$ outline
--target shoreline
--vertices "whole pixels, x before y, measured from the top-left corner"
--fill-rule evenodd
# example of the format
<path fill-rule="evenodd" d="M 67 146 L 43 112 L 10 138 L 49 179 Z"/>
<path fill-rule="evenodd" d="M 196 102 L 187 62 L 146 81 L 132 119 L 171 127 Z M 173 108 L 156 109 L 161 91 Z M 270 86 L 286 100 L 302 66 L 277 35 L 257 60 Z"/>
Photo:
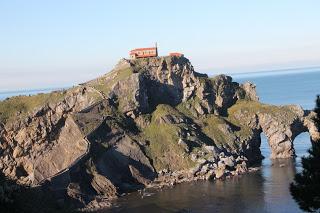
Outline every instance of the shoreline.
<path fill-rule="evenodd" d="M 115 206 L 118 200 L 127 196 L 134 193 L 139 193 L 141 196 L 141 198 L 150 196 L 150 193 L 154 194 L 159 192 L 165 190 L 171 189 L 180 184 L 195 182 L 205 181 L 209 181 L 213 182 L 218 181 L 225 181 L 234 177 L 239 177 L 262 170 L 262 165 L 255 167 L 249 167 L 245 172 L 239 173 L 231 172 L 219 178 L 212 177 L 208 179 L 208 176 L 199 176 L 179 179 L 180 174 L 176 175 L 168 174 L 161 176 L 153 181 L 148 185 L 143 188 L 133 191 L 134 192 L 123 193 L 117 197 L 112 199 L 104 197 L 99 198 L 93 201 L 83 208 L 78 209 L 79 211 L 84 212 L 93 212 L 107 210 L 111 210 L 118 206 Z M 153 192 L 144 192 L 147 190 L 153 190 Z"/>

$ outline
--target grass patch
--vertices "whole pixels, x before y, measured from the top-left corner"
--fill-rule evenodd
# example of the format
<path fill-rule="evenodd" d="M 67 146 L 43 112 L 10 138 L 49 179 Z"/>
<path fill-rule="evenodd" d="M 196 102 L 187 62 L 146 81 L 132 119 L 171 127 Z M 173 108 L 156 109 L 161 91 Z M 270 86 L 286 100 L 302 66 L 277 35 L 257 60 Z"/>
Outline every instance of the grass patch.
<path fill-rule="evenodd" d="M 133 72 L 132 68 L 130 67 L 119 70 L 115 70 L 108 73 L 102 77 L 99 78 L 93 81 L 88 83 L 88 85 L 103 93 L 104 95 L 108 95 L 114 85 L 119 81 L 127 79 Z"/>
<path fill-rule="evenodd" d="M 147 128 L 145 128 L 143 132 L 144 138 L 150 142 L 149 146 L 146 147 L 146 154 L 153 160 L 153 164 L 156 170 L 159 171 L 163 169 L 168 169 L 172 171 L 178 170 L 182 170 L 190 168 L 194 166 L 194 163 L 190 159 L 188 155 L 178 143 L 178 139 L 177 132 L 179 131 L 179 127 L 174 125 L 166 124 L 162 124 L 160 125 L 155 123 L 151 123 Z"/>
<path fill-rule="evenodd" d="M 197 105 L 201 105 L 201 101 L 199 97 L 198 96 L 194 96 L 194 97 L 186 101 L 182 102 L 176 106 L 176 109 L 180 112 L 189 117 L 195 119 L 197 119 L 197 114 L 198 114 L 196 110 Z"/>
<path fill-rule="evenodd" d="M 175 170 L 182 170 L 190 168 L 196 165 L 191 160 L 186 152 L 182 146 L 178 144 L 179 137 L 178 133 L 182 128 L 188 125 L 183 123 L 179 124 L 161 123 L 159 122 L 162 117 L 168 115 L 173 115 L 179 117 L 184 117 L 184 115 L 171 106 L 162 104 L 157 106 L 156 110 L 153 112 L 150 125 L 142 130 L 142 137 L 151 143 L 146 147 L 146 152 L 149 157 L 153 160 L 153 164 L 157 171 L 164 169 Z"/>
<path fill-rule="evenodd" d="M 253 135 L 252 127 L 248 126 L 248 123 L 250 123 L 250 119 L 254 119 L 255 115 L 262 114 L 266 114 L 270 115 L 273 119 L 277 120 L 281 123 L 285 122 L 289 124 L 297 117 L 296 113 L 291 110 L 289 106 L 277 106 L 265 104 L 255 101 L 242 100 L 238 100 L 237 103 L 228 109 L 228 117 L 225 118 L 226 120 L 240 128 L 240 130 L 235 132 L 236 136 L 238 136 L 241 140 L 245 140 Z M 237 115 L 241 115 L 240 119 Z"/>
<path fill-rule="evenodd" d="M 282 121 L 287 121 L 288 123 L 290 122 L 298 116 L 291 110 L 289 106 L 277 106 L 265 104 L 255 101 L 239 100 L 238 102 L 228 109 L 228 120 L 236 124 L 240 124 L 239 120 L 235 117 L 236 114 L 241 112 L 242 113 L 246 114 L 246 117 L 251 116 L 255 114 L 267 114 L 271 115 L 274 119 L 278 119 Z"/>
<path fill-rule="evenodd" d="M 160 104 L 160 106 L 159 104 L 154 112 L 153 111 L 152 117 L 152 121 L 158 121 L 162 118 L 161 117 L 168 115 L 171 115 L 179 117 L 185 117 L 184 114 L 183 114 L 177 110 L 173 107 L 169 105 L 164 104 Z"/>
<path fill-rule="evenodd" d="M 226 121 L 223 118 L 210 114 L 203 120 L 202 131 L 209 137 L 213 140 L 218 147 L 224 147 L 229 146 L 227 147 L 237 148 L 237 144 L 234 135 L 233 136 L 234 133 L 227 130 L 228 125 Z"/>
<path fill-rule="evenodd" d="M 6 100 L 0 102 L 0 122 L 4 123 L 8 122 L 13 119 L 17 116 L 24 116 L 29 112 L 30 112 L 35 109 L 48 103 L 56 103 L 63 100 L 64 96 L 65 98 L 66 91 L 56 91 L 58 92 L 54 92 L 45 94 L 40 94 L 29 96 L 18 96 L 6 99 Z"/>
<path fill-rule="evenodd" d="M 35 95 L 23 96 L 18 96 L 12 97 L 0 102 L 0 122 L 7 123 L 15 120 L 18 118 L 23 118 L 29 113 L 40 107 L 41 107 L 47 104 L 55 104 L 64 100 L 68 96 L 78 92 L 78 89 L 82 87 L 77 86 L 67 90 L 56 91 L 49 93 L 40 93 Z M 88 91 L 87 95 L 91 102 L 94 103 L 102 99 L 99 93 L 95 91 Z"/>

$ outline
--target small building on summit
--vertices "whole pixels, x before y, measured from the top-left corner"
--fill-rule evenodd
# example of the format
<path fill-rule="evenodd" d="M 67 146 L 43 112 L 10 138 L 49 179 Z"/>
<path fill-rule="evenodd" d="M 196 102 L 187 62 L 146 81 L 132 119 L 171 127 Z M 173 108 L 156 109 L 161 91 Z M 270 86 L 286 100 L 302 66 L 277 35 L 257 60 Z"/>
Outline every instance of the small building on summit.
<path fill-rule="evenodd" d="M 129 52 L 130 59 L 147 58 L 154 57 L 158 57 L 158 51 L 157 44 L 156 42 L 155 47 L 139 48 L 134 49 Z M 172 56 L 179 57 L 184 57 L 184 54 L 177 52 L 173 52 L 168 55 Z"/>
<path fill-rule="evenodd" d="M 184 54 L 176 52 L 174 52 L 172 53 L 168 54 L 171 56 L 181 57 L 184 57 Z"/>
<path fill-rule="evenodd" d="M 158 55 L 157 44 L 155 47 L 143 48 L 139 48 L 131 50 L 129 53 L 131 59 L 142 58 L 157 57 Z"/>

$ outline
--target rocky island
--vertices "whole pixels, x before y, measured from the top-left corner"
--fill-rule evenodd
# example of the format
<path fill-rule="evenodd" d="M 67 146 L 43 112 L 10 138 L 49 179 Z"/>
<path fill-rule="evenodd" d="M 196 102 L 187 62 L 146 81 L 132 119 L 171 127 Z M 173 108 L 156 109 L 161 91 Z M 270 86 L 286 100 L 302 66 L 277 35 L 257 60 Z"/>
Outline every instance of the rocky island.
<path fill-rule="evenodd" d="M 262 132 L 267 137 L 271 150 L 271 158 L 287 158 L 294 157 L 294 138 L 302 132 L 309 132 L 311 139 L 315 141 L 319 138 L 319 132 L 313 121 L 314 113 L 295 105 L 277 106 L 260 103 L 253 83 L 240 84 L 232 81 L 232 77 L 221 75 L 210 78 L 205 74 L 197 73 L 188 59 L 182 56 L 168 56 L 127 60 L 122 58 L 112 71 L 98 78 L 66 90 L 31 96 L 19 96 L 6 99 L 0 103 L 0 170 L 12 183 L 0 189 L 0 197 L 8 196 L 16 190 L 33 191 L 39 195 L 50 194 L 52 200 L 58 201 L 60 205 L 67 205 L 73 209 L 95 209 L 109 206 L 112 200 L 123 194 L 147 187 L 160 187 L 177 183 L 202 179 L 217 179 L 248 172 L 252 166 L 259 164 L 262 158 L 260 148 Z"/>

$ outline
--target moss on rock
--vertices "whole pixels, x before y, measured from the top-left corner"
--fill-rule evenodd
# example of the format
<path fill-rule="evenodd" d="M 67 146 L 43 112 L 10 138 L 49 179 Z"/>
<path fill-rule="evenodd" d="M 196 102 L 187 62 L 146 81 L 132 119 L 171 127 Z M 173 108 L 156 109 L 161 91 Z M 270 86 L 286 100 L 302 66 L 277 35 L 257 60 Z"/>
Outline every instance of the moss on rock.
<path fill-rule="evenodd" d="M 155 168 L 158 172 L 164 169 L 168 169 L 172 171 L 178 170 L 182 170 L 190 168 L 194 166 L 194 163 L 190 159 L 188 155 L 185 151 L 183 147 L 178 144 L 179 138 L 179 132 L 182 126 L 178 124 L 164 123 L 159 122 L 160 118 L 166 115 L 170 115 L 183 116 L 182 114 L 172 107 L 168 105 L 159 105 L 155 111 L 153 112 L 151 122 L 149 126 L 143 129 L 143 137 L 150 143 L 146 148 L 146 152 L 149 157 L 153 160 L 153 164 Z"/>
<path fill-rule="evenodd" d="M 56 103 L 60 101 L 65 97 L 66 91 L 58 91 L 54 92 L 45 94 L 40 94 L 29 96 L 16 96 L 5 100 L 0 102 L 0 122 L 4 123 L 11 120 L 16 118 L 16 116 L 22 116 L 35 109 L 49 103 Z"/>
<path fill-rule="evenodd" d="M 125 68 L 120 69 L 116 69 L 112 71 L 101 77 L 87 83 L 87 85 L 92 87 L 99 91 L 105 95 L 108 95 L 114 85 L 118 82 L 122 80 L 124 80 L 130 77 L 133 72 L 133 70 L 131 67 L 127 67 Z"/>
<path fill-rule="evenodd" d="M 296 118 L 297 118 L 297 114 L 292 110 L 290 106 L 278 106 L 265 104 L 255 101 L 239 100 L 238 102 L 228 109 L 228 120 L 233 123 L 236 124 L 241 124 L 241 120 L 236 116 L 240 113 L 246 115 L 246 118 L 249 118 L 257 114 L 267 114 L 271 116 L 276 119 L 290 123 Z"/>

